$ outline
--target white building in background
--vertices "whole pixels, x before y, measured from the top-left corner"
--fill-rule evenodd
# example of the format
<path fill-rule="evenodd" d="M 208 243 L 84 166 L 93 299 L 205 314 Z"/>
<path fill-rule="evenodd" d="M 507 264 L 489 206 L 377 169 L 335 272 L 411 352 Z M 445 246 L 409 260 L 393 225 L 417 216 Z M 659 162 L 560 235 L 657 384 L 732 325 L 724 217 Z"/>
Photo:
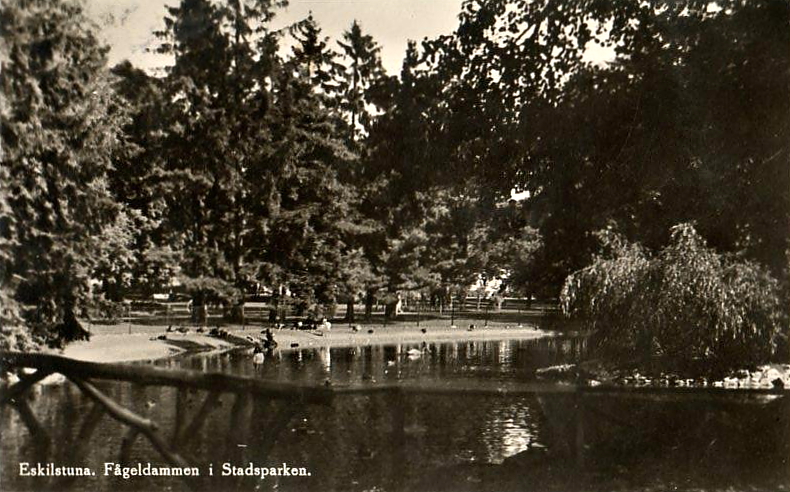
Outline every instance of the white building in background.
<path fill-rule="evenodd" d="M 502 285 L 502 279 L 500 278 L 487 279 L 482 275 L 478 275 L 477 281 L 471 285 L 468 294 L 470 296 L 490 297 L 500 292 L 500 289 Z"/>

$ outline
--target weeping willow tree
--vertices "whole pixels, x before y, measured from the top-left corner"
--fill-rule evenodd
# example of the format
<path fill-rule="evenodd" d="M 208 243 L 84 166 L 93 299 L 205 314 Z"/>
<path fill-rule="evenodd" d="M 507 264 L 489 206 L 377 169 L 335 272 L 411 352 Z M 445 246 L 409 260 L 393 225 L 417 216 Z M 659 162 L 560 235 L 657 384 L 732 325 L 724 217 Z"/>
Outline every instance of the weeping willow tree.
<path fill-rule="evenodd" d="M 787 301 L 783 301 L 779 282 L 762 266 L 735 256 L 722 255 L 708 247 L 692 225 L 682 224 L 672 228 L 670 244 L 653 256 L 638 243 L 631 243 L 609 229 L 599 233 L 604 249 L 589 266 L 569 276 L 562 290 L 561 300 L 564 313 L 571 318 L 582 321 L 592 332 L 593 345 L 598 354 L 620 363 L 648 368 L 655 362 L 678 369 L 702 369 L 708 372 L 717 372 L 769 361 L 787 338 Z"/>

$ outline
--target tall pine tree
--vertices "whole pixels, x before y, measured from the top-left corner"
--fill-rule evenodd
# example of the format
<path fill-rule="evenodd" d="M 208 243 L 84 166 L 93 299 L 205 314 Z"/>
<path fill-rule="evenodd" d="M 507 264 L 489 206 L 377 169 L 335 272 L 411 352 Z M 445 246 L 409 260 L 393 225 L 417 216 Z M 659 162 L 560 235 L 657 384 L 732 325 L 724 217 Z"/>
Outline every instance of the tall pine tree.
<path fill-rule="evenodd" d="M 77 318 L 84 314 L 91 296 L 90 282 L 94 269 L 108 254 L 108 244 L 120 209 L 109 191 L 107 172 L 111 169 L 113 155 L 123 144 L 120 133 L 126 115 L 114 96 L 105 65 L 107 49 L 100 44 L 79 3 L 59 0 L 9 0 L 0 8 L 0 27 L 3 33 L 1 83 L 3 92 L 2 115 L 2 205 L 5 209 L 0 228 L 4 249 L 1 269 L 3 298 L 14 303 L 31 330 L 25 334 L 6 326 L 14 307 L 4 306 L 2 345 L 18 348 L 30 341 L 46 341 L 54 345 L 87 335 Z"/>
<path fill-rule="evenodd" d="M 368 128 L 371 121 L 371 114 L 369 108 L 373 101 L 372 97 L 372 91 L 382 80 L 385 74 L 380 57 L 381 48 L 371 35 L 363 34 L 361 27 L 358 22 L 354 21 L 348 30 L 343 32 L 341 41 L 337 41 L 340 47 L 343 67 L 339 80 L 340 84 L 339 89 L 340 93 L 339 106 L 346 118 L 348 126 L 348 134 L 351 141 L 356 141 L 361 133 Z"/>

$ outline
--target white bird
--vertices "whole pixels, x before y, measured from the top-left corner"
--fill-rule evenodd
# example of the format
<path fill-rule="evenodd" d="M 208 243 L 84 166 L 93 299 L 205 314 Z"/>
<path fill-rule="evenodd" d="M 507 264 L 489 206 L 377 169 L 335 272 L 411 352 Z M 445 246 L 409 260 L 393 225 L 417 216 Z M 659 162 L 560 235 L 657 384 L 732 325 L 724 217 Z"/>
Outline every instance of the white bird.
<path fill-rule="evenodd" d="M 263 352 L 258 352 L 253 355 L 253 364 L 262 364 L 264 361 L 265 357 Z"/>
<path fill-rule="evenodd" d="M 428 349 L 422 348 L 424 349 L 420 349 L 412 348 L 407 351 L 408 356 L 411 357 L 419 357 Z"/>

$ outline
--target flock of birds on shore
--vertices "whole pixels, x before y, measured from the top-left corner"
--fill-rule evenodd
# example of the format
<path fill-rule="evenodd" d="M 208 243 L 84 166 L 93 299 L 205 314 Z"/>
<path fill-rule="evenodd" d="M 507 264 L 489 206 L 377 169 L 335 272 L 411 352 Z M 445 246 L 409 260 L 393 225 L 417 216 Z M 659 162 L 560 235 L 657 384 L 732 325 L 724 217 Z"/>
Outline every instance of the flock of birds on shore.
<path fill-rule="evenodd" d="M 165 331 L 165 333 L 151 338 L 151 340 L 167 340 L 167 334 L 174 333 L 178 333 L 182 335 L 186 335 L 192 332 L 190 329 L 181 325 L 175 328 L 170 324 Z M 222 329 L 218 326 L 209 330 L 208 335 L 214 337 L 227 339 L 231 336 L 229 331 Z M 205 333 L 205 328 L 201 327 L 198 327 L 193 331 L 199 335 Z"/>

